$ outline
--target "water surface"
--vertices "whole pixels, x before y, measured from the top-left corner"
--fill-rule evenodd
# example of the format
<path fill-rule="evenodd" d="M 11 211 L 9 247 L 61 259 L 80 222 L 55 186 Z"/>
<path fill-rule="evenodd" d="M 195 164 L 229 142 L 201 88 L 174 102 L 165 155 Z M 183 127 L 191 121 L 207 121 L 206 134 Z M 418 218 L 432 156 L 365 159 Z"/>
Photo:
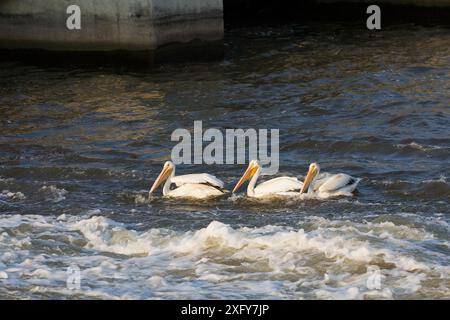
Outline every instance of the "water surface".
<path fill-rule="evenodd" d="M 278 299 L 367 298 L 450 298 L 449 240 L 450 174 L 450 31 L 443 27 L 395 26 L 376 33 L 342 25 L 292 25 L 275 27 L 232 29 L 225 38 L 225 58 L 219 61 L 161 65 L 149 71 L 102 67 L 53 67 L 10 61 L 0 63 L 0 298 L 195 298 L 274 298 Z M 355 196 L 327 200 L 256 202 L 239 195 L 210 202 L 194 202 L 144 198 L 174 145 L 169 136 L 175 128 L 192 128 L 194 120 L 202 120 L 204 128 L 280 128 L 280 174 L 304 175 L 310 161 L 320 162 L 323 171 L 347 173 L 363 179 Z M 209 172 L 218 175 L 231 189 L 246 167 L 241 165 L 205 166 L 180 166 L 176 173 Z M 71 291 L 66 286 L 66 268 L 74 264 L 81 269 L 81 290 Z M 374 267 L 382 277 L 380 288 L 366 285 Z"/>

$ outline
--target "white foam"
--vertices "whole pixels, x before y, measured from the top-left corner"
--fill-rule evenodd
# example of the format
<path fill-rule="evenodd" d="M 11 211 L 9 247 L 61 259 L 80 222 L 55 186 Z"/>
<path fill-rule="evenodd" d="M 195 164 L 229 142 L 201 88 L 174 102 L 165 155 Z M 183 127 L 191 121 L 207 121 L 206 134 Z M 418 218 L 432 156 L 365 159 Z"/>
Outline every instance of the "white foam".
<path fill-rule="evenodd" d="M 351 220 L 334 220 L 310 216 L 299 222 L 298 227 L 271 225 L 257 228 L 253 227 L 234 228 L 220 221 L 213 221 L 203 228 L 187 231 L 154 228 L 138 232 L 133 227 L 92 213 L 102 211 L 96 210 L 82 216 L 49 217 L 26 215 L 0 216 L 0 270 L 9 276 L 10 286 L 27 286 L 34 294 L 70 296 L 74 293 L 65 287 L 67 265 L 78 265 L 81 271 L 82 290 L 76 294 L 88 298 L 229 298 L 244 299 L 250 296 L 267 298 L 386 299 L 426 295 L 443 297 L 450 293 L 441 280 L 450 277 L 450 268 L 446 262 L 448 258 L 435 252 L 420 251 L 421 241 L 438 241 L 442 246 L 445 242 L 426 230 L 389 221 L 358 222 Z M 61 254 L 61 250 L 44 252 L 53 246 L 50 242 L 38 251 L 32 251 L 42 239 L 51 239 L 57 237 L 57 244 L 61 249 L 61 243 L 70 246 L 70 254 Z M 379 267 L 382 279 L 380 290 L 367 287 L 369 266 Z M 300 227 L 306 223 L 308 228 Z"/>
<path fill-rule="evenodd" d="M 355 223 L 354 221 L 346 220 L 334 220 L 334 221 L 319 217 L 311 217 L 310 220 L 313 220 L 315 225 L 320 227 L 343 232 L 352 232 L 362 236 L 376 236 L 382 239 L 398 240 L 402 239 L 415 240 L 429 240 L 434 239 L 433 234 L 425 231 L 424 229 L 418 228 L 414 228 L 404 225 L 397 225 L 390 221 Z"/>
<path fill-rule="evenodd" d="M 173 254 L 201 255 L 211 251 L 217 254 L 225 251 L 231 259 L 246 260 L 255 260 L 266 259 L 269 267 L 276 270 L 295 269 L 295 260 L 299 259 L 303 252 L 311 252 L 321 255 L 325 258 L 337 260 L 344 259 L 360 263 L 368 263 L 381 257 L 387 263 L 392 263 L 408 271 L 421 270 L 428 270 L 427 266 L 411 258 L 399 256 L 383 248 L 375 248 L 370 246 L 367 241 L 362 241 L 335 234 L 329 235 L 320 228 L 315 232 L 306 234 L 303 229 L 295 230 L 289 230 L 267 233 L 267 228 L 249 229 L 234 229 L 227 225 L 216 221 L 211 222 L 207 227 L 194 232 L 188 232 L 180 235 L 155 229 L 140 234 L 136 232 L 127 230 L 121 225 L 102 217 L 94 217 L 79 222 L 74 225 L 89 241 L 89 246 L 98 250 L 128 255 L 147 255 L 158 254 L 164 251 Z M 368 229 L 377 230 L 382 240 L 388 228 L 392 229 L 391 237 L 413 235 L 420 238 L 425 238 L 430 235 L 422 234 L 417 230 L 411 231 L 406 226 L 398 227 L 389 222 L 384 222 L 379 224 L 367 225 Z M 342 231 L 346 232 L 350 230 L 344 227 Z"/>
<path fill-rule="evenodd" d="M 40 188 L 41 191 L 45 192 L 50 196 L 46 199 L 50 200 L 55 203 L 60 202 L 66 199 L 65 195 L 68 193 L 65 189 L 61 188 L 57 188 L 56 186 L 52 185 L 48 186 L 44 186 Z"/>
<path fill-rule="evenodd" d="M 50 278 L 51 276 L 51 272 L 49 270 L 43 269 L 37 269 L 28 275 L 31 277 L 40 278 Z"/>
<path fill-rule="evenodd" d="M 422 151 L 427 152 L 431 150 L 436 150 L 441 149 L 444 147 L 433 145 L 422 145 L 413 141 L 407 144 L 399 144 L 393 145 L 397 148 L 406 148 L 408 147 Z"/>
<path fill-rule="evenodd" d="M 438 182 L 447 184 L 447 177 L 443 174 L 441 174 L 438 179 L 423 180 L 425 181 L 423 182 L 429 183 L 433 183 Z"/>
<path fill-rule="evenodd" d="M 166 286 L 167 286 L 167 282 L 160 276 L 150 276 L 152 277 L 148 278 L 146 282 L 152 287 L 159 288 Z"/>
<path fill-rule="evenodd" d="M 12 192 L 8 190 L 3 190 L 0 194 L 0 198 L 7 198 L 15 200 L 22 200 L 26 199 L 26 196 L 21 192 Z"/>
<path fill-rule="evenodd" d="M 135 203 L 138 204 L 144 204 L 149 202 L 149 199 L 145 196 L 140 194 L 135 197 Z"/>

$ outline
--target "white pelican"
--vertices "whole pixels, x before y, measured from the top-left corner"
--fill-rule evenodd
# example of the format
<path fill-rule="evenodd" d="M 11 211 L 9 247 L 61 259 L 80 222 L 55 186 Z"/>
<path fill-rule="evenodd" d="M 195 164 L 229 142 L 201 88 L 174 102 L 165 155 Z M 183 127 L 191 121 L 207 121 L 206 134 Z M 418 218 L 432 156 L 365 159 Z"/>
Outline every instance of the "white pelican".
<path fill-rule="evenodd" d="M 206 173 L 181 175 L 182 176 L 175 176 L 175 165 L 170 161 L 166 161 L 162 170 L 149 191 L 149 197 L 159 186 L 164 180 L 166 181 L 163 187 L 163 195 L 169 197 L 179 197 L 203 199 L 222 195 L 226 192 L 223 189 L 223 182 L 214 176 Z M 177 186 L 175 189 L 171 189 L 171 184 L 173 183 Z"/>
<path fill-rule="evenodd" d="M 324 173 L 320 174 L 320 166 L 316 163 L 310 164 L 308 172 L 305 178 L 303 186 L 300 191 L 300 195 L 306 192 L 311 193 L 321 198 L 327 198 L 333 196 L 346 195 L 350 195 L 356 188 L 361 179 L 359 178 L 355 178 L 347 174 L 341 173 L 336 174 Z"/>
<path fill-rule="evenodd" d="M 285 176 L 272 179 L 264 182 L 255 187 L 256 182 L 261 172 L 261 167 L 258 160 L 251 160 L 247 169 L 234 188 L 233 193 L 239 189 L 243 183 L 250 179 L 247 189 L 247 195 L 250 197 L 255 197 L 259 198 L 263 197 L 284 196 L 299 196 L 299 191 L 304 184 L 295 177 L 289 177 Z"/>

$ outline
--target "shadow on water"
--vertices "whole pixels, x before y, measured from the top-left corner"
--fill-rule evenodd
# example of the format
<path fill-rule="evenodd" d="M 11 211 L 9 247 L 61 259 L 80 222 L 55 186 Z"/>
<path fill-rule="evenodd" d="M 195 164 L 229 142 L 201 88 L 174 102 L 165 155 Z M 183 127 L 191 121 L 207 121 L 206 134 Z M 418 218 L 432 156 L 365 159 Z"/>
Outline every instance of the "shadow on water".
<path fill-rule="evenodd" d="M 145 72 L 152 71 L 155 66 L 169 63 L 176 64 L 217 61 L 223 58 L 224 53 L 223 42 L 219 41 L 215 41 L 206 43 L 202 41 L 194 41 L 184 44 L 178 43 L 165 45 L 155 50 L 149 51 L 55 51 L 35 49 L 0 50 L 0 62 L 12 62 L 16 61 L 30 65 L 36 65 L 44 67 L 71 68 L 112 68 L 118 71 Z"/>
<path fill-rule="evenodd" d="M 366 12 L 367 7 L 373 3 L 353 3 L 342 1 L 332 3 L 318 3 L 313 0 L 306 1 L 288 0 L 224 0 L 224 17 L 226 29 L 232 29 L 237 27 L 252 26 L 272 26 L 293 23 L 303 24 L 316 23 L 337 23 L 347 25 L 358 25 L 362 28 L 366 28 L 366 20 L 369 16 Z M 380 6 L 382 19 L 382 26 L 388 26 L 409 23 L 415 23 L 419 25 L 443 25 L 450 26 L 450 7 L 422 7 L 410 5 L 377 4 Z"/>
<path fill-rule="evenodd" d="M 29 49 L 8 50 L 0 49 L 0 62 L 20 61 L 27 64 L 48 67 L 60 67 L 81 68 L 100 67 L 113 68 L 117 70 L 128 70 L 134 72 L 149 72 L 156 66 L 166 64 L 189 63 L 219 61 L 223 59 L 226 49 L 222 41 L 206 42 L 196 40 L 189 43 L 172 43 L 151 51 L 97 51 L 93 52 L 77 51 L 56 51 Z M 246 27 L 258 27 L 262 29 L 292 24 L 304 27 L 326 25 L 338 25 L 366 31 L 367 4 L 349 3 L 336 3 L 318 4 L 313 1 L 275 0 L 265 0 L 261 1 L 251 0 L 224 0 L 224 15 L 225 37 L 234 30 Z M 419 26 L 442 26 L 450 27 L 450 8 L 427 8 L 404 5 L 388 5 L 382 5 L 382 27 L 386 28 L 398 25 L 409 24 Z"/>

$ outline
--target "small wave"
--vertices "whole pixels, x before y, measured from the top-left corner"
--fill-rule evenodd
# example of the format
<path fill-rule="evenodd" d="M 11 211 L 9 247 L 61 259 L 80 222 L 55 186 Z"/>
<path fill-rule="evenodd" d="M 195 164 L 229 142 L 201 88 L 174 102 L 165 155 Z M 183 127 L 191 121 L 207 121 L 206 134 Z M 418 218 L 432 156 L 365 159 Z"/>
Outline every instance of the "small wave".
<path fill-rule="evenodd" d="M 434 179 L 428 180 L 423 181 L 427 183 L 432 183 L 437 182 L 446 183 L 447 185 L 447 178 L 444 174 L 440 175 L 439 179 L 433 180 Z"/>
<path fill-rule="evenodd" d="M 54 284 L 65 280 L 67 276 L 65 268 L 48 267 L 58 261 L 80 266 L 83 283 L 109 283 L 94 290 L 80 293 L 84 297 L 139 298 L 157 297 L 172 298 L 194 297 L 241 298 L 252 296 L 278 298 L 323 298 L 331 299 L 394 298 L 425 294 L 444 297 L 449 291 L 441 285 L 441 279 L 450 277 L 450 269 L 438 251 L 431 252 L 420 250 L 422 242 L 445 244 L 444 240 L 436 238 L 426 230 L 388 221 L 357 222 L 350 220 L 333 220 L 315 216 L 305 217 L 307 227 L 268 225 L 261 227 L 234 227 L 215 220 L 202 228 L 185 231 L 157 228 L 137 232 L 133 227 L 98 215 L 102 212 L 97 210 L 82 216 L 67 215 L 56 217 L 26 215 L 0 216 L 0 271 L 8 274 L 12 287 L 23 285 L 23 281 L 33 284 L 26 292 L 37 297 L 51 293 L 65 296 L 73 293 Z M 382 277 L 382 287 L 379 291 L 369 288 L 367 283 L 371 267 L 379 270 Z M 50 244 L 53 238 L 58 249 L 52 253 L 30 255 L 30 249 L 45 241 L 45 245 L 38 250 L 54 250 Z M 137 283 L 146 284 L 144 290 Z M 128 281 L 131 274 L 135 281 Z"/>
<path fill-rule="evenodd" d="M 371 182 L 375 184 L 383 184 L 383 192 L 390 194 L 402 197 L 410 198 L 412 196 L 416 197 L 419 199 L 447 199 L 450 195 L 450 186 L 445 175 L 441 175 L 439 178 L 435 179 L 423 180 L 419 181 L 409 180 L 372 180 Z"/>
<path fill-rule="evenodd" d="M 62 189 L 60 189 L 55 186 L 52 185 L 48 186 L 44 186 L 40 188 L 40 190 L 46 193 L 47 193 L 48 197 L 47 199 L 55 203 L 60 202 L 66 199 L 65 195 L 68 193 L 66 190 L 61 188 Z"/>
<path fill-rule="evenodd" d="M 3 190 L 0 194 L 0 198 L 6 198 L 14 200 L 22 200 L 26 199 L 26 196 L 21 192 L 11 192 L 8 190 Z"/>
<path fill-rule="evenodd" d="M 390 221 L 356 223 L 349 220 L 331 220 L 321 217 L 310 217 L 306 219 L 313 221 L 316 228 L 325 228 L 342 232 L 350 232 L 365 236 L 375 236 L 384 239 L 389 238 L 399 240 L 430 240 L 434 239 L 434 235 L 422 229 L 410 227 L 410 226 L 400 224 L 396 224 Z"/>
<path fill-rule="evenodd" d="M 394 146 L 399 149 L 410 148 L 418 150 L 425 152 L 436 150 L 443 149 L 443 147 L 434 145 L 422 145 L 413 141 L 414 142 L 412 142 L 405 144 L 395 144 Z"/>
<path fill-rule="evenodd" d="M 135 196 L 135 204 L 144 204 L 149 203 L 149 198 L 141 194 L 139 194 Z"/>
<path fill-rule="evenodd" d="M 403 254 L 393 249 L 397 245 L 401 246 L 410 245 L 411 240 L 429 240 L 434 238 L 423 230 L 397 225 L 391 222 L 353 224 L 349 221 L 343 225 L 334 225 L 328 221 L 322 220 L 322 225 L 309 232 L 299 229 L 269 225 L 261 228 L 244 228 L 235 229 L 228 225 L 215 220 L 203 229 L 181 233 L 165 229 L 153 229 L 140 233 L 127 229 L 122 225 L 102 217 L 93 217 L 79 222 L 74 225 L 88 240 L 88 246 L 97 250 L 133 256 L 150 257 L 172 256 L 176 257 L 172 264 L 182 263 L 177 267 L 183 268 L 184 263 L 182 257 L 187 257 L 194 263 L 197 276 L 203 280 L 220 283 L 230 281 L 237 274 L 224 272 L 231 265 L 240 265 L 239 269 L 248 277 L 248 272 L 259 270 L 271 275 L 296 274 L 315 278 L 319 269 L 331 270 L 343 268 L 340 272 L 353 270 L 351 278 L 338 282 L 339 289 L 334 292 L 321 280 L 323 288 L 316 293 L 317 297 L 323 296 L 324 292 L 331 296 L 340 297 L 350 282 L 360 288 L 354 297 L 362 298 L 369 292 L 363 287 L 367 276 L 365 272 L 354 272 L 372 265 L 377 266 L 394 279 L 403 278 L 403 283 L 395 283 L 403 292 L 416 292 L 422 287 L 417 279 L 436 272 L 438 277 L 450 275 L 450 268 L 441 266 L 435 268 L 416 259 L 412 256 Z M 376 238 L 385 245 L 375 246 L 367 241 L 371 238 Z M 392 296 L 392 293 L 385 292 L 386 296 Z"/>
<path fill-rule="evenodd" d="M 291 228 L 283 229 L 273 226 L 268 226 L 261 228 L 248 228 L 234 229 L 227 225 L 217 221 L 211 222 L 206 228 L 181 234 L 165 229 L 154 229 L 140 234 L 134 231 L 129 231 L 121 224 L 103 217 L 96 216 L 74 223 L 73 228 L 80 231 L 89 240 L 89 246 L 99 250 L 128 255 L 151 255 L 164 250 L 180 254 L 199 254 L 205 251 L 214 250 L 224 251 L 232 250 L 234 258 L 248 259 L 263 254 L 272 261 L 275 268 L 279 260 L 274 258 L 280 254 L 295 253 L 311 250 L 323 254 L 326 258 L 339 260 L 343 258 L 359 262 L 371 262 L 383 256 L 395 264 L 399 264 L 398 258 L 387 250 L 371 248 L 367 243 L 347 238 L 343 236 L 329 236 L 331 231 L 339 231 L 339 233 L 351 231 L 362 234 L 378 234 L 379 238 L 387 238 L 389 233 L 393 238 L 400 239 L 404 238 L 425 240 L 432 239 L 432 235 L 427 234 L 420 230 L 410 228 L 406 226 L 397 226 L 391 222 L 367 223 L 363 225 L 332 227 L 328 225 L 326 230 L 319 228 L 313 233 L 306 233 L 303 229 L 295 230 Z M 428 269 L 424 264 L 411 261 L 401 267 L 408 269 Z"/>
<path fill-rule="evenodd" d="M 447 178 L 444 174 L 441 174 L 438 179 L 418 180 L 404 180 L 400 179 L 396 180 L 371 180 L 371 182 L 376 184 L 380 183 L 387 186 L 391 186 L 395 187 L 397 186 L 402 187 L 400 186 L 417 185 L 422 185 L 432 183 L 442 183 L 446 184 L 448 183 Z"/>

